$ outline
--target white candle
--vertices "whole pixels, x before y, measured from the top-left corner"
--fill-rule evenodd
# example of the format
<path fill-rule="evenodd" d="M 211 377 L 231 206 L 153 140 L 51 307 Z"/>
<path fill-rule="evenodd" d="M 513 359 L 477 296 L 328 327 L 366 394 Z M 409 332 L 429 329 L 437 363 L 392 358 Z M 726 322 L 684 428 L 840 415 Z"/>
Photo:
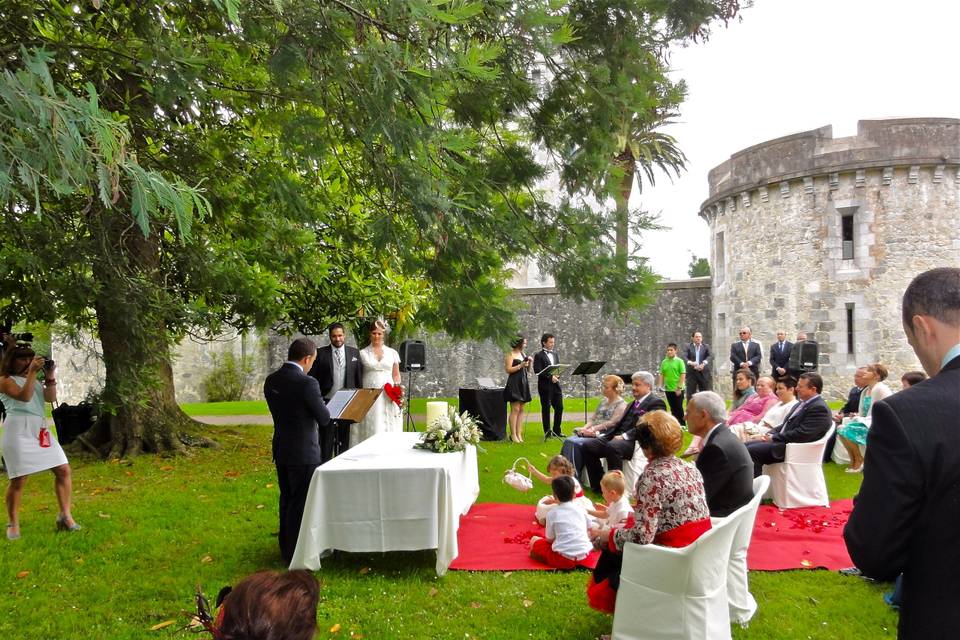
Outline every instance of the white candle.
<path fill-rule="evenodd" d="M 432 401 L 426 403 L 426 423 L 428 427 L 438 418 L 447 414 L 448 403 L 443 401 Z"/>

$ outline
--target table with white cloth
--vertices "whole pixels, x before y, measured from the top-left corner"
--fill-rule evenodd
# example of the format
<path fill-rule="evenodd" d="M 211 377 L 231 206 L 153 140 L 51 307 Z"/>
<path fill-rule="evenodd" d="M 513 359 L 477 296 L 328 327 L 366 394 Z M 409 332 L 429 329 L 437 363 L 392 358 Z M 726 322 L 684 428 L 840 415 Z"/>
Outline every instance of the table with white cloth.
<path fill-rule="evenodd" d="M 443 576 L 458 553 L 457 534 L 460 516 L 466 513 L 478 496 L 479 486 L 476 448 L 470 444 L 464 452 L 440 453 L 413 448 L 422 434 L 403 432 L 386 432 L 372 437 L 317 468 L 311 481 L 296 548 L 289 569 L 320 569 L 320 559 L 334 550 L 357 552 L 374 552 L 437 549 L 436 573 Z"/>

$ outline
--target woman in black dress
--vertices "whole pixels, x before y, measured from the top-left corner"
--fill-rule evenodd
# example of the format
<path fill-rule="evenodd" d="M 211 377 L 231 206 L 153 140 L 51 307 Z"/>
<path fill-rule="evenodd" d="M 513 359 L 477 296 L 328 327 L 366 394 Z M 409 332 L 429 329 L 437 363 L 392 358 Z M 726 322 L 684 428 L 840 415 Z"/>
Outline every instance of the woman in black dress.
<path fill-rule="evenodd" d="M 511 344 L 511 352 L 505 356 L 504 364 L 508 377 L 504 391 L 504 398 L 510 405 L 510 412 L 508 420 L 510 431 L 510 439 L 514 442 L 523 442 L 523 412 L 524 404 L 531 401 L 531 395 L 528 380 L 528 371 L 532 365 L 532 357 L 527 356 L 522 352 L 528 342 L 522 337 L 518 336 Z"/>

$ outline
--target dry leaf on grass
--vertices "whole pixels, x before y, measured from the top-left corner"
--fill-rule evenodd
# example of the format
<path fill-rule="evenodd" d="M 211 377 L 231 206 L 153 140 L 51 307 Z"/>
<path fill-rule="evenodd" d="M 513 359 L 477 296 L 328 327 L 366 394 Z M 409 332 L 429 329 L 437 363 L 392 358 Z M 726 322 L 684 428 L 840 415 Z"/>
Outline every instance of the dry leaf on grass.
<path fill-rule="evenodd" d="M 341 624 L 340 623 L 336 623 L 329 629 L 329 633 L 334 634 L 339 632 L 341 628 Z"/>
<path fill-rule="evenodd" d="M 269 489 L 274 487 L 274 484 L 272 483 L 268 483 L 264 486 Z"/>
<path fill-rule="evenodd" d="M 240 476 L 240 472 L 238 471 L 229 471 L 225 472 L 224 476 L 230 478 L 236 478 Z"/>
<path fill-rule="evenodd" d="M 26 577 L 30 574 L 30 570 L 24 570 L 22 571 L 21 571 L 16 574 L 16 578 L 21 579 L 25 578 Z"/>
<path fill-rule="evenodd" d="M 365 575 L 368 574 L 371 570 L 369 567 L 363 567 L 357 572 L 361 575 Z"/>
<path fill-rule="evenodd" d="M 533 601 L 527 599 L 523 599 L 522 603 L 525 608 L 529 608 L 530 607 L 534 604 Z"/>
<path fill-rule="evenodd" d="M 102 512 L 98 512 L 98 516 L 101 518 L 107 519 L 111 518 L 110 514 L 105 513 L 101 511 Z"/>
<path fill-rule="evenodd" d="M 167 620 L 160 623 L 154 625 L 150 627 L 150 631 L 156 631 L 165 628 L 174 624 L 176 620 Z"/>
<path fill-rule="evenodd" d="M 206 555 L 201 558 L 201 563 L 211 563 L 213 562 L 213 558 L 209 555 Z"/>
<path fill-rule="evenodd" d="M 469 606 L 472 608 L 477 609 L 482 608 L 483 605 L 481 603 L 474 601 L 475 602 L 471 602 Z"/>
<path fill-rule="evenodd" d="M 429 598 L 430 597 L 435 597 L 439 592 L 438 588 L 432 587 L 431 588 L 428 593 Z"/>
<path fill-rule="evenodd" d="M 509 572 L 505 572 L 503 575 L 504 578 L 509 577 L 511 576 L 513 572 L 511 571 Z"/>
<path fill-rule="evenodd" d="M 171 471 L 175 468 L 173 466 L 167 465 L 159 468 L 162 471 Z"/>
<path fill-rule="evenodd" d="M 256 504 L 256 509 L 263 509 L 264 507 L 264 505 L 262 504 L 258 504 L 257 506 Z"/>

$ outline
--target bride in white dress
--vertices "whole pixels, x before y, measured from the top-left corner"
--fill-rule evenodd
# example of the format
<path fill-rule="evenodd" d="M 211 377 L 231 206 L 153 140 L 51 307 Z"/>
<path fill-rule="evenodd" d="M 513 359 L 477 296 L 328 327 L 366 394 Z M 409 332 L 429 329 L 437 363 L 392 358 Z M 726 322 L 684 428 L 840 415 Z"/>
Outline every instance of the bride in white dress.
<path fill-rule="evenodd" d="M 398 352 L 384 344 L 385 334 L 389 331 L 389 327 L 383 319 L 376 319 L 370 330 L 370 344 L 359 352 L 362 365 L 362 382 L 364 388 L 383 389 L 387 382 L 399 387 L 401 382 L 400 367 L 400 360 Z M 384 392 L 378 398 L 361 422 L 354 425 L 350 433 L 350 448 L 378 433 L 385 432 L 400 432 L 404 428 L 401 408 Z"/>

